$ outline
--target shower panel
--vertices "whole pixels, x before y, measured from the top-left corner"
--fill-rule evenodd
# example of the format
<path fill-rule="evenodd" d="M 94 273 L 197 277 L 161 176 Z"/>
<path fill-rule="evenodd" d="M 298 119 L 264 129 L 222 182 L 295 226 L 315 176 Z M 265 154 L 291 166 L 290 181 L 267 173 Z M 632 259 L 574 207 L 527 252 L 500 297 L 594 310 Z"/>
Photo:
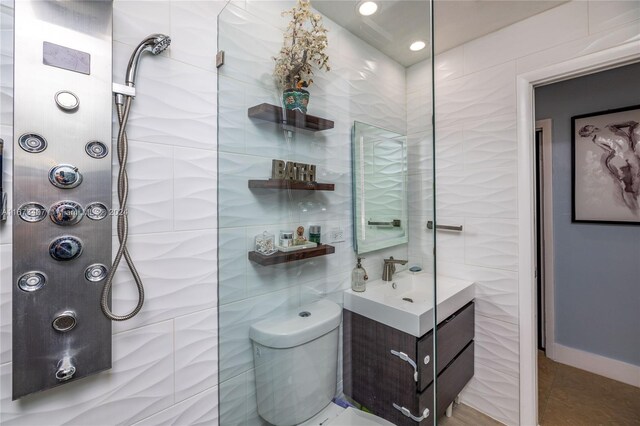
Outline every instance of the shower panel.
<path fill-rule="evenodd" d="M 103 284 L 111 264 L 112 217 L 111 212 L 111 179 L 112 1 L 15 1 L 14 162 L 14 205 L 17 209 L 13 227 L 13 399 L 79 379 L 111 367 L 111 322 L 101 311 L 100 301 Z"/>

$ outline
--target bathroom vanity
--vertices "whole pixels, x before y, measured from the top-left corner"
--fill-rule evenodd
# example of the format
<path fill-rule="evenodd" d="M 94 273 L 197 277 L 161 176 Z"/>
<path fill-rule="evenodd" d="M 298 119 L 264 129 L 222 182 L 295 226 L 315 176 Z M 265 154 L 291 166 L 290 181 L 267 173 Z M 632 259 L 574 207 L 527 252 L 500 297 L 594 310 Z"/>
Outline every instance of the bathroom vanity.
<path fill-rule="evenodd" d="M 423 273 L 417 274 L 401 273 L 391 282 L 371 282 L 364 293 L 346 292 L 343 316 L 344 362 L 343 377 L 345 394 L 375 414 L 397 425 L 425 425 L 433 423 L 434 361 L 437 366 L 437 413 L 440 417 L 474 375 L 474 285 L 470 282 L 438 277 L 437 357 L 433 353 L 433 293 L 428 288 L 432 286 L 431 276 Z"/>

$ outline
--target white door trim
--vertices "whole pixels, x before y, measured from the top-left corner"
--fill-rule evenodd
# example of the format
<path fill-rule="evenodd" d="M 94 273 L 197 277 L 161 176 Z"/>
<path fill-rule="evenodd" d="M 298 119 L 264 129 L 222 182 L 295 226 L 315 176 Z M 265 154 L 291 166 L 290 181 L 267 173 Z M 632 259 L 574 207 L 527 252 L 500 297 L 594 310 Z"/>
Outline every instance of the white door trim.
<path fill-rule="evenodd" d="M 519 349 L 520 373 L 519 377 L 520 391 L 520 424 L 524 426 L 532 426 L 537 424 L 537 374 L 536 293 L 534 272 L 535 262 L 535 233 L 534 210 L 535 205 L 534 154 L 535 128 L 533 87 L 576 77 L 638 61 L 640 57 L 640 40 L 549 66 L 520 75 L 516 77 L 517 103 L 518 163 L 519 259 L 519 295 L 518 299 L 519 309 L 519 326 L 520 340 Z"/>
<path fill-rule="evenodd" d="M 536 129 L 542 129 L 542 145 L 540 153 L 543 160 L 542 175 L 543 197 L 542 215 L 543 231 L 543 257 L 542 261 L 544 272 L 542 285 L 544 286 L 544 308 L 545 317 L 544 321 L 545 329 L 545 348 L 547 357 L 554 359 L 555 329 L 555 308 L 554 293 L 555 287 L 554 276 L 553 212 L 552 137 L 552 119 L 546 119 L 535 122 Z"/>

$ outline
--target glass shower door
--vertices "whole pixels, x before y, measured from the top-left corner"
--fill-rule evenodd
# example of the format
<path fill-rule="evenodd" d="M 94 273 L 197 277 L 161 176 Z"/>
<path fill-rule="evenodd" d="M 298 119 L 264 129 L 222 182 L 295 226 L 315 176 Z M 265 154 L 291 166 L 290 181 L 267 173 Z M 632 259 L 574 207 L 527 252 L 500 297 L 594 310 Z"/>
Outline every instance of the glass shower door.
<path fill-rule="evenodd" d="M 218 102 L 219 404 L 221 425 L 363 424 L 377 420 L 399 425 L 436 423 L 433 325 L 435 321 L 434 234 L 426 225 L 434 222 L 431 28 L 431 4 L 427 1 L 378 1 L 374 14 L 352 1 L 313 1 L 308 9 L 305 1 L 230 1 L 218 17 L 218 49 L 224 52 L 224 64 L 218 69 Z M 294 70 L 305 51 L 315 51 L 312 76 L 305 68 L 292 73 L 289 79 L 281 72 Z M 352 280 L 366 285 L 365 292 L 352 291 Z M 367 245 L 359 236 L 377 237 L 374 245 Z M 295 19 L 307 20 L 299 27 Z"/>

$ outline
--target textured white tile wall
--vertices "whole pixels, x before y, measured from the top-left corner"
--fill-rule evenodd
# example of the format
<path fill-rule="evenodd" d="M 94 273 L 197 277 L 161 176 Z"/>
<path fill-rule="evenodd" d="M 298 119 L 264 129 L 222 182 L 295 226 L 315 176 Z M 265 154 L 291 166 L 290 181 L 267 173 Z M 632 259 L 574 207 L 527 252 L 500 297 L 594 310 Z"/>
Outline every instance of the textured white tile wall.
<path fill-rule="evenodd" d="M 509 425 L 519 423 L 519 402 L 518 291 L 517 166 L 516 105 L 515 84 L 517 75 L 569 59 L 615 47 L 625 43 L 640 40 L 640 1 L 573 1 L 453 49 L 436 57 L 436 137 L 437 215 L 439 223 L 454 222 L 464 224 L 464 232 L 458 236 L 438 232 L 437 238 L 439 274 L 476 281 L 476 374 L 461 396 L 464 402 Z M 417 86 L 412 80 L 425 65 L 417 64 L 407 71 L 407 88 Z M 411 256 L 418 247 L 410 243 Z"/>
<path fill-rule="evenodd" d="M 350 273 L 355 264 L 352 240 L 352 223 L 351 128 L 355 120 L 406 133 L 405 75 L 404 68 L 327 19 L 324 24 L 329 30 L 329 52 L 332 69 L 329 73 L 318 73 L 313 78 L 309 114 L 327 117 L 335 122 L 334 129 L 316 133 L 296 132 L 289 140 L 277 125 L 247 118 L 247 108 L 264 102 L 280 104 L 280 95 L 272 80 L 273 62 L 271 58 L 280 48 L 287 19 L 280 16 L 280 11 L 291 8 L 292 2 L 232 1 L 220 18 L 220 48 L 226 51 L 225 65 L 220 69 L 219 165 L 220 309 L 220 355 L 221 423 L 231 425 L 262 424 L 257 413 L 251 342 L 248 335 L 250 325 L 260 320 L 323 298 L 342 304 L 342 291 L 350 286 Z M 328 242 L 330 228 L 339 227 L 344 230 L 344 242 L 335 243 L 336 254 L 293 263 L 264 267 L 247 260 L 247 252 L 253 249 L 254 236 L 266 230 L 277 235 L 280 230 L 317 224 L 322 226 L 322 241 Z M 280 191 L 252 191 L 247 188 L 247 179 L 268 179 L 273 158 L 309 162 L 317 165 L 318 181 L 335 183 L 335 192 Z M 407 258 L 408 246 L 367 254 L 366 268 L 372 280 L 382 275 L 382 257 Z"/>
<path fill-rule="evenodd" d="M 117 424 L 218 424 L 216 245 L 217 241 L 216 202 L 217 171 L 216 136 L 216 71 L 217 13 L 225 4 L 221 1 L 140 1 L 114 0 L 114 81 L 122 83 L 128 58 L 136 44 L 151 33 L 163 32 L 173 36 L 171 48 L 156 58 L 150 55 L 143 58 L 138 74 L 138 95 L 134 101 L 128 131 L 130 141 L 129 176 L 130 250 L 146 286 L 146 300 L 142 312 L 131 321 L 113 324 L 113 368 L 106 372 L 15 402 L 11 401 L 11 224 L 0 224 L 0 394 L 0 424 L 88 425 Z M 12 21 L 12 3 L 3 1 L 0 8 L 2 14 L 1 89 L 1 136 L 5 141 L 4 184 L 11 183 Z M 134 307 L 136 294 L 130 274 L 122 268 L 115 284 L 113 302 L 117 313 Z"/>

